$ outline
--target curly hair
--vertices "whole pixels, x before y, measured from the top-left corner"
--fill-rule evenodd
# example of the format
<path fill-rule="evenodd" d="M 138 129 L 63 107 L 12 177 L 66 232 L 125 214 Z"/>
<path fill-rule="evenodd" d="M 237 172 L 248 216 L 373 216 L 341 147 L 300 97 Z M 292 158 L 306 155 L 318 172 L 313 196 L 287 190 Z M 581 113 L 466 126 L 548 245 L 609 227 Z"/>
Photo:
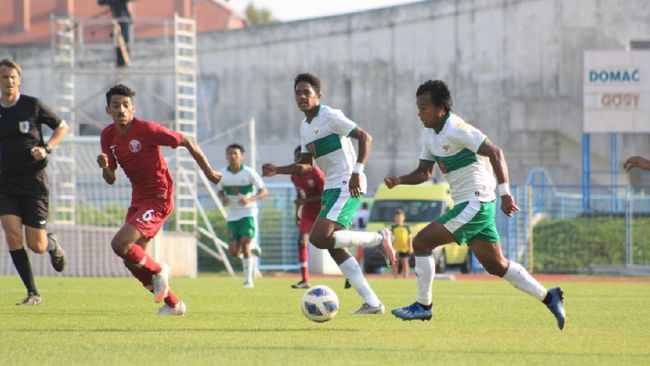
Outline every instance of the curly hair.
<path fill-rule="evenodd" d="M 312 87 L 316 93 L 320 93 L 321 82 L 320 81 L 316 76 L 310 73 L 301 73 L 296 76 L 294 83 L 294 91 L 296 87 L 300 82 L 305 82 L 311 85 Z"/>
<path fill-rule="evenodd" d="M 120 95 L 128 97 L 130 97 L 132 100 L 135 95 L 135 92 L 125 85 L 121 84 L 119 84 L 110 88 L 106 93 L 106 97 L 107 105 L 110 105 L 111 97 L 114 95 Z"/>
<path fill-rule="evenodd" d="M 441 106 L 447 110 L 445 111 L 450 111 L 453 104 L 453 101 L 448 87 L 444 81 L 440 80 L 429 80 L 419 86 L 416 93 L 416 97 L 427 94 L 429 95 L 431 100 L 434 105 Z"/>

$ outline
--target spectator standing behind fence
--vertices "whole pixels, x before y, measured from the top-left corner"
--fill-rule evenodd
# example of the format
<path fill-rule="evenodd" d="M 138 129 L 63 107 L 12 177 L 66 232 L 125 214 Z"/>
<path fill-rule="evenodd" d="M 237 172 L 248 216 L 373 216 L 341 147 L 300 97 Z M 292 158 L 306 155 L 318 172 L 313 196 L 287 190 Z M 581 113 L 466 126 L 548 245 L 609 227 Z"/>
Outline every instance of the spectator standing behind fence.
<path fill-rule="evenodd" d="M 22 74 L 21 65 L 4 58 L 0 63 L 0 86 L 2 93 L 0 105 L 0 218 L 12 260 L 27 291 L 27 297 L 16 305 L 39 305 L 42 300 L 36 287 L 28 255 L 24 247 L 24 240 L 31 250 L 37 253 L 49 252 L 53 268 L 58 272 L 63 271 L 65 264 L 65 255 L 54 234 L 45 232 L 48 217 L 49 185 L 45 169 L 48 156 L 67 133 L 69 129 L 65 121 L 55 114 L 37 98 L 22 94 L 19 90 Z M 42 130 L 44 124 L 54 131 L 48 142 L 44 141 Z"/>
<path fill-rule="evenodd" d="M 400 266 L 402 270 L 403 278 L 407 278 L 409 273 L 409 257 L 412 252 L 411 237 L 411 231 L 409 226 L 404 224 L 405 218 L 405 213 L 403 209 L 400 208 L 395 210 L 394 217 L 394 225 L 392 225 L 391 230 L 393 237 L 393 244 L 398 260 L 398 264 L 393 266 L 393 276 L 398 278 Z"/>
<path fill-rule="evenodd" d="M 363 202 L 360 209 L 356 213 L 353 222 L 352 227 L 357 229 L 360 231 L 365 231 L 367 225 L 369 220 L 370 213 L 368 209 L 368 202 Z"/>

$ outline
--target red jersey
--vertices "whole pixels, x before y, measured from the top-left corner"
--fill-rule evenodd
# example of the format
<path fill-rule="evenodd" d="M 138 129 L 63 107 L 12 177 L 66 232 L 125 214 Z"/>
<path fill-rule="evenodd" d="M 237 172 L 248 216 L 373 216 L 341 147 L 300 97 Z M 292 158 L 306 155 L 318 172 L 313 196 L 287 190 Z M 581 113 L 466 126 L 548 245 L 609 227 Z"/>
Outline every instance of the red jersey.
<path fill-rule="evenodd" d="M 108 156 L 109 167 L 113 170 L 117 169 L 117 163 L 121 166 L 132 185 L 132 203 L 140 200 L 152 198 L 169 198 L 173 192 L 173 181 L 166 162 L 160 150 L 160 146 L 178 147 L 182 142 L 182 134 L 155 123 L 134 118 L 131 126 L 125 135 L 120 135 L 114 123 L 103 129 L 100 138 L 102 152 Z"/>
<path fill-rule="evenodd" d="M 308 198 L 321 195 L 324 189 L 324 175 L 322 171 L 316 167 L 313 167 L 313 169 L 303 175 L 291 175 L 291 181 L 295 186 L 301 198 Z M 317 217 L 321 207 L 320 201 L 313 202 L 302 205 L 302 217 Z"/>

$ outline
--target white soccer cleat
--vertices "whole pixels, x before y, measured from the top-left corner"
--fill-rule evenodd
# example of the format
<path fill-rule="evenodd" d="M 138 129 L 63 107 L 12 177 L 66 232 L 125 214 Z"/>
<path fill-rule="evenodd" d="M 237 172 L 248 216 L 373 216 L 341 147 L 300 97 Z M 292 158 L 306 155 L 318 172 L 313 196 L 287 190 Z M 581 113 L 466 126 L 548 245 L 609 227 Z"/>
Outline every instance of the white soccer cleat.
<path fill-rule="evenodd" d="M 392 266 L 395 262 L 396 257 L 395 256 L 395 251 L 393 247 L 392 240 L 392 233 L 386 228 L 382 228 L 377 232 L 383 237 L 382 241 L 376 248 L 382 255 L 385 259 L 388 266 Z"/>
<path fill-rule="evenodd" d="M 243 287 L 246 288 L 254 288 L 254 284 L 255 283 L 246 281 L 243 283 Z"/>
<path fill-rule="evenodd" d="M 40 296 L 41 295 L 32 294 L 28 294 L 28 296 L 20 302 L 15 305 L 22 305 L 33 306 L 41 304 L 42 300 Z"/>
<path fill-rule="evenodd" d="M 370 306 L 369 304 L 365 303 L 358 309 L 358 310 L 351 314 L 354 315 L 364 315 L 379 314 L 383 314 L 385 313 L 385 309 L 384 305 L 380 303 L 378 306 Z"/>
<path fill-rule="evenodd" d="M 156 303 L 160 302 L 168 295 L 169 289 L 169 268 L 167 264 L 161 263 L 162 268 L 160 272 L 153 275 L 152 279 L 153 287 L 154 299 Z"/>
<path fill-rule="evenodd" d="M 167 315 L 178 316 L 182 316 L 187 312 L 187 308 L 184 302 L 180 301 L 175 307 L 170 306 L 166 304 L 159 308 L 157 315 L 163 316 Z"/>

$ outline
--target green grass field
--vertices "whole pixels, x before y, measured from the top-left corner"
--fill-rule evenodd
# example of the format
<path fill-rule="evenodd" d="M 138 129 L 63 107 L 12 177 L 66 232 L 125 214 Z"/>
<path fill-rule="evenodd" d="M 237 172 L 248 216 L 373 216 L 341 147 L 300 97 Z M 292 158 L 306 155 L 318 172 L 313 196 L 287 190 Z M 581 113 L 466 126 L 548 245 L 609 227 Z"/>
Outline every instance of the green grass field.
<path fill-rule="evenodd" d="M 650 363 L 650 283 L 598 283 L 568 282 L 560 283 L 567 293 L 568 324 L 564 331 L 558 331 L 553 317 L 544 306 L 502 281 L 434 281 L 435 315 L 431 322 L 404 322 L 390 315 L 348 316 L 362 303 L 353 290 L 343 290 L 343 279 L 321 277 L 312 283 L 330 285 L 339 295 L 342 309 L 334 320 L 321 324 L 310 322 L 300 313 L 299 304 L 303 291 L 290 289 L 293 278 L 266 278 L 258 280 L 254 290 L 242 290 L 240 279 L 207 275 L 196 279 L 173 279 L 172 286 L 188 305 L 188 314 L 183 317 L 158 317 L 152 298 L 134 279 L 36 278 L 45 302 L 38 307 L 20 307 L 13 305 L 25 295 L 18 276 L 0 278 L 0 365 L 144 364 L 187 365 L 205 364 L 218 365 L 252 364 L 263 365 L 412 365 L 416 364 L 441 365 L 524 365 L 623 365 Z M 413 302 L 415 280 L 371 279 L 371 283 L 389 310 Z"/>

